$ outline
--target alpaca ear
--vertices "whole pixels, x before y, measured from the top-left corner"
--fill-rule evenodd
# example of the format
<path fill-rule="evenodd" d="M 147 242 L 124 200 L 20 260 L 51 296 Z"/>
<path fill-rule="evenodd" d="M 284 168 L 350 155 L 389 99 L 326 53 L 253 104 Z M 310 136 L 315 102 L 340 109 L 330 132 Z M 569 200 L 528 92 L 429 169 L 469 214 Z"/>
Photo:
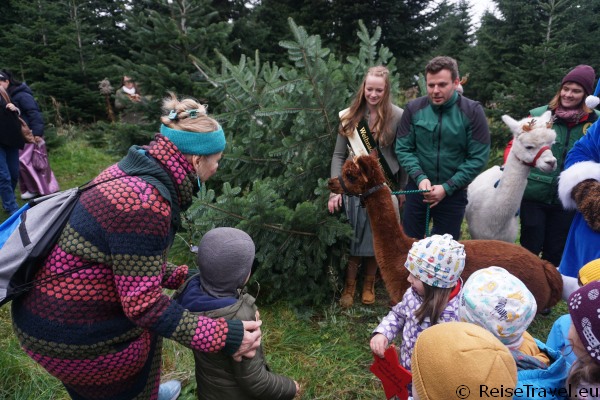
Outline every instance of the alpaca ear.
<path fill-rule="evenodd" d="M 521 127 L 519 126 L 519 122 L 515 120 L 511 117 L 508 115 L 503 115 L 502 118 L 503 122 L 506 124 L 513 134 L 513 136 L 518 136 L 522 131 Z"/>
<path fill-rule="evenodd" d="M 540 122 L 544 123 L 547 128 L 551 129 L 553 125 L 554 119 L 550 110 L 544 112 L 540 118 Z"/>
<path fill-rule="evenodd" d="M 357 158 L 357 163 L 359 167 L 359 171 L 364 179 L 367 181 L 369 180 L 369 176 L 373 168 L 372 164 L 377 161 L 377 152 L 372 152 L 367 156 L 361 156 Z"/>
<path fill-rule="evenodd" d="M 361 172 L 364 172 L 365 169 L 368 169 L 369 161 L 370 163 L 370 158 L 373 158 L 373 153 L 371 153 L 367 156 L 360 156 L 355 159 L 355 164 L 357 164 Z"/>
<path fill-rule="evenodd" d="M 545 123 L 551 120 L 552 118 L 552 113 L 549 109 L 548 111 L 544 112 L 540 118 L 540 120 L 544 122 Z"/>

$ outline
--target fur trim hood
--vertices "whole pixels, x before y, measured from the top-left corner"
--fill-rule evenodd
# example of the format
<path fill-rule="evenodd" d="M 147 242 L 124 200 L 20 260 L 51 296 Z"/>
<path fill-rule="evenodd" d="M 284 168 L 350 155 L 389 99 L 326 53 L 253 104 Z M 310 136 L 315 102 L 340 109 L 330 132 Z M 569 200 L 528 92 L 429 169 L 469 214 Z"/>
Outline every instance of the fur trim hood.
<path fill-rule="evenodd" d="M 583 161 L 575 164 L 565 170 L 560 174 L 558 191 L 560 199 L 565 209 L 576 209 L 576 203 L 571 197 L 571 193 L 574 187 L 581 182 L 588 179 L 592 179 L 600 181 L 600 164 L 592 161 Z"/>

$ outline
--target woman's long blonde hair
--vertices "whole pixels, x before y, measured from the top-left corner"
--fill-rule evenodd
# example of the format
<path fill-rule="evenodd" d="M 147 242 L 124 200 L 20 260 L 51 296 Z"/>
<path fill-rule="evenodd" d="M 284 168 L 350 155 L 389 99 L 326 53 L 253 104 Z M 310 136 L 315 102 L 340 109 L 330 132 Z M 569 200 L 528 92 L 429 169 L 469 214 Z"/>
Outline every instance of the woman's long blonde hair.
<path fill-rule="evenodd" d="M 372 76 L 384 78 L 385 86 L 383 95 L 377 107 L 376 119 L 371 133 L 380 146 L 385 146 L 391 144 L 395 136 L 395 132 L 391 132 L 392 109 L 392 105 L 390 93 L 390 81 L 388 68 L 380 65 L 369 68 L 350 107 L 344 118 L 342 118 L 339 133 L 343 136 L 350 137 L 367 110 L 367 103 L 365 97 L 365 88 L 367 77 Z"/>
<path fill-rule="evenodd" d="M 169 97 L 163 99 L 162 109 L 164 114 L 161 118 L 161 122 L 168 127 L 173 129 L 194 132 L 211 132 L 218 129 L 219 125 L 217 121 L 207 115 L 207 106 L 201 104 L 195 100 L 190 98 L 186 98 L 179 100 L 174 93 L 169 92 Z M 174 110 L 177 117 L 176 119 L 170 119 L 168 115 Z M 197 117 L 191 118 L 190 110 L 197 110 Z"/>

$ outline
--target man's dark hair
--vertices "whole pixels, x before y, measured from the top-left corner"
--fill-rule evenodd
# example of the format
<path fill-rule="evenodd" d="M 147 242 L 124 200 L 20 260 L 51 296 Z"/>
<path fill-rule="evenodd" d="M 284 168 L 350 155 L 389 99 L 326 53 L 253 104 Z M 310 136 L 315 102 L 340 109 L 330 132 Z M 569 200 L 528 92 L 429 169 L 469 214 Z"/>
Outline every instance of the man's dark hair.
<path fill-rule="evenodd" d="M 437 56 L 428 62 L 425 69 L 425 73 L 436 74 L 444 69 L 451 71 L 451 78 L 453 81 L 459 78 L 458 66 L 456 60 L 450 57 L 446 56 Z"/>

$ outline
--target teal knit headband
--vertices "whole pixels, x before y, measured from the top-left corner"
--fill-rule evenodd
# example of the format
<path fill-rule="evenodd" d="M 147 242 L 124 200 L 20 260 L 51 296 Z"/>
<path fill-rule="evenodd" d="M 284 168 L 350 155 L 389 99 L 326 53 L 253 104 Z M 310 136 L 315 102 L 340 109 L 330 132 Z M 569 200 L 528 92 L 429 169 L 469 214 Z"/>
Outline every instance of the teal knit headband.
<path fill-rule="evenodd" d="M 172 129 L 161 123 L 160 132 L 171 141 L 172 141 L 183 154 L 202 155 L 209 155 L 221 152 L 225 149 L 226 141 L 224 133 L 220 124 L 217 130 L 210 132 L 191 132 Z"/>

